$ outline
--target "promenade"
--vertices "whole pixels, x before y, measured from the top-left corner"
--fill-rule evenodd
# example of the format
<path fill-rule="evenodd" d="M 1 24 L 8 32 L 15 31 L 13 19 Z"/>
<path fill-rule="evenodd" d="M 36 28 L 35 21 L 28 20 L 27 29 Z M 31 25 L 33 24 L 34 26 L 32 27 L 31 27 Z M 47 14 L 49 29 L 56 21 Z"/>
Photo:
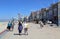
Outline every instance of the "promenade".
<path fill-rule="evenodd" d="M 18 25 L 19 24 L 15 23 L 14 30 L 13 31 L 9 31 L 3 35 L 2 35 L 0 39 L 60 39 L 60 28 L 58 27 L 52 27 L 47 24 L 43 26 L 45 27 L 43 27 L 41 29 L 39 24 L 29 23 L 28 22 L 29 26 L 28 35 L 24 35 L 24 30 L 22 31 L 22 35 L 18 35 Z"/>

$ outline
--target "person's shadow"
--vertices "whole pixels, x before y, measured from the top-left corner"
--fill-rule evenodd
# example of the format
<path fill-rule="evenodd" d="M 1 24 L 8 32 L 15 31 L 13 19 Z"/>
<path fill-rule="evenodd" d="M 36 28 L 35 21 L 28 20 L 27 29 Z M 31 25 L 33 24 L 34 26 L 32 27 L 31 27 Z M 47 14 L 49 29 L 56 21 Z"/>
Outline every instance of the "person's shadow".
<path fill-rule="evenodd" d="M 29 34 L 20 33 L 22 34 L 16 33 L 13 34 L 16 35 L 27 35 Z"/>

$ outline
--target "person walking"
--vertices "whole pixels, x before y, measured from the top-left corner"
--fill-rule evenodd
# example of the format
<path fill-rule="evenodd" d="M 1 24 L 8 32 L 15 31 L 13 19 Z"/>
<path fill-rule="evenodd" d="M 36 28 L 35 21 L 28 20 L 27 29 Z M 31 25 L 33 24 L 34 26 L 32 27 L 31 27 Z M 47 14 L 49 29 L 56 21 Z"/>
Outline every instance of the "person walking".
<path fill-rule="evenodd" d="M 40 26 L 41 29 L 43 27 L 43 23 L 40 21 L 39 20 Z"/>
<path fill-rule="evenodd" d="M 15 23 L 14 24 L 14 19 L 10 22 L 12 22 L 12 26 L 11 27 L 12 31 L 13 31 Z"/>
<path fill-rule="evenodd" d="M 24 25 L 24 34 L 28 35 L 28 23 L 25 22 Z"/>
<path fill-rule="evenodd" d="M 9 31 L 10 31 L 12 24 L 9 20 L 9 22 L 7 28 Z"/>
<path fill-rule="evenodd" d="M 19 35 L 21 35 L 21 34 L 23 27 L 20 21 L 19 20 L 18 27 Z"/>

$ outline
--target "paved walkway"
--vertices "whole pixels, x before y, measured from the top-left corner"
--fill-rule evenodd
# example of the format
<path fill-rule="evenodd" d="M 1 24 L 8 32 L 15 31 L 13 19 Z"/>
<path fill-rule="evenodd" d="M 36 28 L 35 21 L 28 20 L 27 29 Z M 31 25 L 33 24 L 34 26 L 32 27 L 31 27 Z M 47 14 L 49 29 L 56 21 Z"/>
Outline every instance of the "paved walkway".
<path fill-rule="evenodd" d="M 14 28 L 14 31 L 10 31 L 6 33 L 6 34 L 1 37 L 1 39 L 60 39 L 60 28 L 57 28 L 51 27 L 48 25 L 46 25 L 42 28 L 41 29 L 39 24 L 37 24 L 29 23 L 29 26 L 28 35 L 22 35 L 18 35 L 18 28 L 17 30 L 18 27 L 17 22 Z M 22 34 L 24 33 L 22 30 Z"/>

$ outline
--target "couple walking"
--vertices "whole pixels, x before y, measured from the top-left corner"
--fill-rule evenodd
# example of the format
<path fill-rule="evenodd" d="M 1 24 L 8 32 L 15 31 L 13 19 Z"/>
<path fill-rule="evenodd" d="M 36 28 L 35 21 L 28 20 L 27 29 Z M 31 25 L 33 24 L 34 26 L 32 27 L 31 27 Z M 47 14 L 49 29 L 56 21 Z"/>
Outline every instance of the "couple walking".
<path fill-rule="evenodd" d="M 23 28 L 23 26 L 21 22 L 19 20 L 18 27 L 19 35 L 21 35 Z M 28 36 L 28 31 L 27 33 L 28 29 L 28 24 L 26 23 L 24 23 L 24 34 L 27 34 Z"/>

